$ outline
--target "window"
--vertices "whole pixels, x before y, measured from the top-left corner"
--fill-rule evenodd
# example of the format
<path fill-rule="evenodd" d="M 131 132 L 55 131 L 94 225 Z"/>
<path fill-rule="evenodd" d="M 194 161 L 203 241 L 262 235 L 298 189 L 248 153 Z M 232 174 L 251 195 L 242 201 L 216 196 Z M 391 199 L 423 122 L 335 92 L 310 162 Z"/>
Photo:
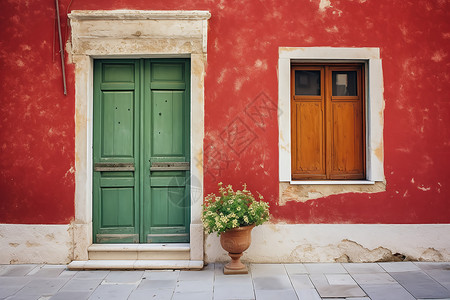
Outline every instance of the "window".
<path fill-rule="evenodd" d="M 279 47 L 278 72 L 278 99 L 279 109 L 278 118 L 279 138 L 278 142 L 279 148 L 279 177 L 280 185 L 285 182 L 292 184 L 313 185 L 347 184 L 370 185 L 385 181 L 384 172 L 383 138 L 384 122 L 383 74 L 379 48 L 312 47 Z M 358 63 L 361 67 L 361 91 L 364 127 L 364 160 L 363 164 L 365 176 L 363 179 L 334 180 L 328 179 L 301 180 L 292 178 L 292 161 L 294 157 L 292 153 L 292 123 L 291 119 L 292 97 L 292 67 L 301 67 L 312 66 L 320 68 L 345 66 L 343 64 L 356 66 Z M 339 92 L 337 87 L 343 78 L 336 73 L 336 80 L 335 94 Z M 306 83 L 304 78 L 298 80 L 303 80 L 302 84 Z M 351 89 L 348 85 L 347 89 Z"/>
<path fill-rule="evenodd" d="M 332 65 L 293 65 L 291 72 L 291 162 L 292 180 L 320 180 L 365 179 L 364 122 L 364 109 L 363 70 L 362 65 L 340 64 Z"/>

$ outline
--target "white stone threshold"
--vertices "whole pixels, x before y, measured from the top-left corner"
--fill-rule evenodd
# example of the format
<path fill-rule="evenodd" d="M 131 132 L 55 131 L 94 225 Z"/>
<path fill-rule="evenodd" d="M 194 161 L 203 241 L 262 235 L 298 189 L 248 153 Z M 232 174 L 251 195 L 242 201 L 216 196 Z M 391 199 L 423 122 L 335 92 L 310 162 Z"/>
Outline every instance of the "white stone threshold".
<path fill-rule="evenodd" d="M 177 243 L 175 244 L 94 244 L 88 247 L 88 259 L 91 260 L 164 260 L 191 260 L 190 251 L 190 244 L 186 243 Z"/>
<path fill-rule="evenodd" d="M 165 251 L 169 252 L 182 251 L 190 251 L 190 243 L 172 243 L 170 244 L 93 244 L 89 246 L 88 251 L 107 251 L 112 252 L 135 251 L 140 252 L 147 251 L 151 252 L 152 251 Z"/>
<path fill-rule="evenodd" d="M 204 264 L 203 261 L 181 260 L 90 260 L 86 261 L 72 261 L 68 266 L 68 270 L 118 270 L 123 269 L 127 270 L 132 269 L 185 269 L 198 270 L 202 269 Z"/>

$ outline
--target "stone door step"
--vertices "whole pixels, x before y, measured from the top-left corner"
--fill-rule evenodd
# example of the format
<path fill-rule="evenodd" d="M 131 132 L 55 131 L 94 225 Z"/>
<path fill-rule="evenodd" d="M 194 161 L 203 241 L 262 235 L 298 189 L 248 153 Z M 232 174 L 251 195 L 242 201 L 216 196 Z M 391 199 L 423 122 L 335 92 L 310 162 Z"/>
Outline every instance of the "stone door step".
<path fill-rule="evenodd" d="M 203 261 L 179 260 L 88 260 L 86 261 L 72 261 L 68 266 L 69 270 L 115 270 L 148 269 L 182 269 L 199 270 L 203 268 Z"/>
<path fill-rule="evenodd" d="M 190 260 L 190 247 L 189 243 L 175 243 L 173 244 L 93 244 L 88 249 L 88 254 L 89 260 L 134 260 L 138 261 L 143 260 L 158 260 L 162 261 L 171 260 Z"/>

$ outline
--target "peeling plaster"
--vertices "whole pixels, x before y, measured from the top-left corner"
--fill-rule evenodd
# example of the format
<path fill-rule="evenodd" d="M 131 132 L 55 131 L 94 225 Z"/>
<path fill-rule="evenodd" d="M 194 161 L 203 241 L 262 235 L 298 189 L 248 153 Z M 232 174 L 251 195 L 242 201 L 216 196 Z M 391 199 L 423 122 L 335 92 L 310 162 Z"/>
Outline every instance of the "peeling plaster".
<path fill-rule="evenodd" d="M 448 261 L 450 257 L 450 241 L 439 237 L 447 234 L 450 225 L 446 224 L 438 225 L 422 225 L 350 224 L 265 224 L 254 228 L 252 234 L 252 243 L 250 247 L 244 254 L 242 258 L 244 262 L 264 263 L 321 262 L 376 262 L 399 261 Z M 221 248 L 219 238 L 216 234 L 206 234 L 205 239 L 205 262 L 221 262 L 230 261 L 227 253 Z"/>
<path fill-rule="evenodd" d="M 319 5 L 319 9 L 320 11 L 324 11 L 328 8 L 331 8 L 332 7 L 331 2 L 330 0 L 320 0 Z"/>
<path fill-rule="evenodd" d="M 343 253 L 340 257 L 335 259 L 336 262 L 358 263 L 367 262 L 379 262 L 402 261 L 406 258 L 404 255 L 398 253 L 394 253 L 390 250 L 384 247 L 378 247 L 374 249 L 369 249 L 365 247 L 354 241 L 343 239 L 337 246 Z M 344 256 L 345 258 L 341 257 Z"/>
<path fill-rule="evenodd" d="M 436 62 L 440 62 L 444 60 L 447 56 L 447 54 L 445 50 L 441 49 L 434 52 L 431 58 L 432 61 Z"/>
<path fill-rule="evenodd" d="M 372 185 L 360 184 L 362 185 L 291 185 L 290 183 L 280 182 L 279 187 L 280 198 L 279 205 L 284 206 L 288 201 L 305 202 L 315 199 L 326 197 L 332 195 L 347 193 L 376 193 L 386 191 L 386 184 L 383 182 L 377 182 Z"/>

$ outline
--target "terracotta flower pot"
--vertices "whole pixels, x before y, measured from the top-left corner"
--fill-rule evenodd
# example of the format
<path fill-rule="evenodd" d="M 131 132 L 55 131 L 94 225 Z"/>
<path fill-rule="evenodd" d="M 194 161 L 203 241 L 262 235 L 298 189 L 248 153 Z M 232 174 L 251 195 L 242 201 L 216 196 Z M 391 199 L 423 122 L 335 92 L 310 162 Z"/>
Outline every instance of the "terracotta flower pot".
<path fill-rule="evenodd" d="M 248 270 L 246 266 L 240 261 L 240 256 L 241 258 L 243 252 L 248 249 L 251 243 L 251 231 L 255 226 L 254 224 L 247 226 L 239 227 L 228 230 L 220 235 L 220 241 L 223 249 L 227 251 L 232 260 L 231 262 L 224 266 L 224 274 L 247 274 Z"/>

